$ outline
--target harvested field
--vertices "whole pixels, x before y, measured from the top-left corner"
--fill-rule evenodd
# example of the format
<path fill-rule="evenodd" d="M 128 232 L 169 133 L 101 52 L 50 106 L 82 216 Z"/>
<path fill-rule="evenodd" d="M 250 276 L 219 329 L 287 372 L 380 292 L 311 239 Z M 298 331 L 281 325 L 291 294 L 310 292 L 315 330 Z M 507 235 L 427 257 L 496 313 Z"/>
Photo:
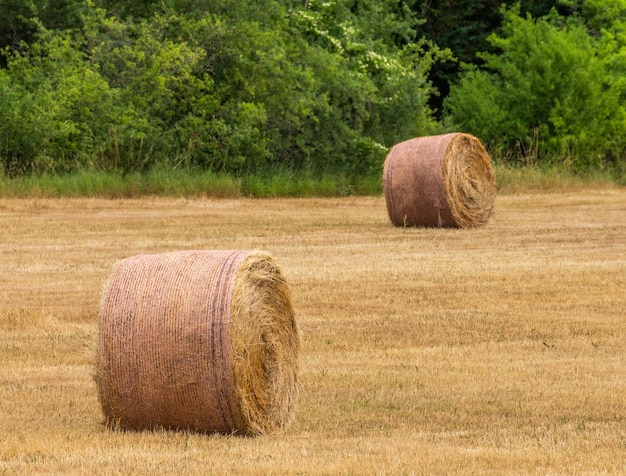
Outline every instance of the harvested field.
<path fill-rule="evenodd" d="M 500 195 L 488 225 L 474 229 L 396 228 L 389 223 L 384 196 L 334 199 L 226 200 L 145 199 L 133 200 L 61 199 L 0 199 L 0 473 L 203 474 L 625 474 L 626 454 L 626 190 L 579 190 L 571 192 Z M 259 437 L 208 435 L 186 432 L 109 430 L 105 428 L 93 375 L 98 312 L 103 286 L 118 259 L 141 254 L 196 249 L 257 249 L 269 251 L 280 264 L 291 287 L 293 304 L 302 333 L 300 372 L 302 386 L 294 421 L 285 432 Z"/>

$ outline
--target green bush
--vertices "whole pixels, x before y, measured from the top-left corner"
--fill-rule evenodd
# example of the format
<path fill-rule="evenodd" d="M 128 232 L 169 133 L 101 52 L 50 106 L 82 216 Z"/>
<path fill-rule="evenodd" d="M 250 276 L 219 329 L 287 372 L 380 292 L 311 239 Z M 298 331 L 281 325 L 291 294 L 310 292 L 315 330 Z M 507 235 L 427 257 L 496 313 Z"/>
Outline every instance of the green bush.
<path fill-rule="evenodd" d="M 358 16 L 344 0 L 322 2 L 310 1 L 306 9 L 301 2 L 238 2 L 223 0 L 208 6 L 198 2 L 173 0 L 136 6 L 124 1 L 110 2 L 119 16 L 114 16 L 90 1 L 81 2 L 81 21 L 67 23 L 66 28 L 50 29 L 33 17 L 33 41 L 4 52 L 7 67 L 0 69 L 0 165 L 6 175 L 61 173 L 90 169 L 118 171 L 123 174 L 145 172 L 157 166 L 196 169 L 240 175 L 279 169 L 317 173 L 378 174 L 385 154 L 393 144 L 437 127 L 426 104 L 433 91 L 425 77 L 431 65 L 445 55 L 434 46 L 423 42 L 397 47 L 396 36 L 410 37 L 414 19 L 372 0 L 360 4 Z"/>
<path fill-rule="evenodd" d="M 0 161 L 5 172 L 9 175 L 38 172 L 63 172 L 89 162 L 106 133 L 106 122 L 112 108 L 112 94 L 107 84 L 96 71 L 85 61 L 81 52 L 73 48 L 71 40 L 66 34 L 45 32 L 40 43 L 24 47 L 23 54 L 6 53 L 8 68 L 0 71 L 0 155 Z"/>
<path fill-rule="evenodd" d="M 520 17 L 518 8 L 506 11 L 502 37 L 493 35 L 488 40 L 499 50 L 499 54 L 484 54 L 485 69 L 470 68 L 462 76 L 458 84 L 454 85 L 446 102 L 449 120 L 457 127 L 477 135 L 499 155 L 514 161 L 529 161 L 557 162 L 578 170 L 610 166 L 626 158 L 626 137 L 623 133 L 626 123 L 625 83 L 615 73 L 616 55 L 623 55 L 620 49 L 594 36 L 579 22 L 567 22 L 555 13 L 537 20 Z"/>

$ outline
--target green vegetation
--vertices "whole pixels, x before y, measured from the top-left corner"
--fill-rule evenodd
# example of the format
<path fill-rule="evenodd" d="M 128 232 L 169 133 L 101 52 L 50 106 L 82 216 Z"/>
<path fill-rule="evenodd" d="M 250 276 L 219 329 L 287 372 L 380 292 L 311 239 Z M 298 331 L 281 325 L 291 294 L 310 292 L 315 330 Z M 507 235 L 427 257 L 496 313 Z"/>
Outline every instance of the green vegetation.
<path fill-rule="evenodd" d="M 565 167 L 585 172 L 619 165 L 623 176 L 623 162 L 626 158 L 626 115 L 625 100 L 626 96 L 625 65 L 626 44 L 609 31 L 602 28 L 598 39 L 589 34 L 587 26 L 578 21 L 567 21 L 554 13 L 538 20 L 520 17 L 518 8 L 506 12 L 503 36 L 490 36 L 489 41 L 501 51 L 497 54 L 484 54 L 485 65 L 483 69 L 469 67 L 458 83 L 453 86 L 446 102 L 452 120 L 464 129 L 474 133 L 510 161 L 558 163 Z"/>
<path fill-rule="evenodd" d="M 215 1 L 174 0 L 141 2 L 93 0 L 14 0 L 0 4 L 0 146 L 0 194 L 135 196 L 141 194 L 295 196 L 379 193 L 382 164 L 391 145 L 411 137 L 460 130 L 477 135 L 486 145 L 496 162 L 508 167 L 558 168 L 564 176 L 607 177 L 614 183 L 626 185 L 626 0 L 486 1 L 439 2 L 436 7 L 416 1 L 382 2 L 373 0 Z"/>
<path fill-rule="evenodd" d="M 12 178 L 0 178 L 0 196 L 9 197 L 73 197 L 88 196 L 112 198 L 131 198 L 149 195 L 160 196 L 204 197 L 281 197 L 292 196 L 301 197 L 326 196 L 371 195 L 382 193 L 381 179 L 379 175 L 360 176 L 349 176 L 345 174 L 324 174 L 317 177 L 309 172 L 294 172 L 285 170 L 272 173 L 249 174 L 239 178 L 229 174 L 198 170 L 177 170 L 166 168 L 159 168 L 140 173 L 121 174 L 114 171 L 83 171 L 62 175 L 45 174 L 40 176 L 28 175 Z"/>
<path fill-rule="evenodd" d="M 231 198 L 244 197 L 321 197 L 357 195 L 377 195 L 383 193 L 381 174 L 363 175 L 331 174 L 315 175 L 307 171 L 295 172 L 286 170 L 253 174 L 237 177 L 230 174 L 199 170 L 180 170 L 161 168 L 139 173 L 122 174 L 114 171 L 82 171 L 61 175 L 52 174 L 28 175 L 12 178 L 0 177 L 0 197 L 77 197 L 88 196 L 106 198 L 137 198 L 143 196 L 178 196 L 186 198 L 209 197 Z M 541 166 L 512 166 L 495 163 L 498 191 L 503 194 L 528 191 L 555 191 L 615 187 L 616 181 L 609 171 L 593 170 L 584 174 L 576 173 L 555 165 Z"/>

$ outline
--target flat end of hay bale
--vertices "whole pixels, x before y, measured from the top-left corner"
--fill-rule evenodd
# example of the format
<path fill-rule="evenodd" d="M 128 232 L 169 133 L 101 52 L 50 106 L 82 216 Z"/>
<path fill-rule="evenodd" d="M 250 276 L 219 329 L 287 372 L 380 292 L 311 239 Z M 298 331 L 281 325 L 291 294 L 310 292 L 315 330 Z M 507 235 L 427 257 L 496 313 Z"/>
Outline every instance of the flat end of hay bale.
<path fill-rule="evenodd" d="M 495 173 L 489 155 L 479 140 L 470 134 L 458 133 L 451 134 L 415 138 L 395 145 L 390 151 L 385 161 L 383 177 L 383 182 L 388 213 L 391 221 L 396 226 L 451 227 L 465 228 L 485 225 L 493 212 L 496 192 Z"/>
<path fill-rule="evenodd" d="M 469 134 L 456 133 L 450 141 L 442 164 L 442 180 L 448 205 L 457 227 L 462 228 L 478 227 L 486 224 L 493 213 L 496 194 L 495 172 L 489 154 L 477 138 Z"/>
<path fill-rule="evenodd" d="M 300 337 L 292 306 L 289 287 L 279 266 L 269 254 L 259 251 L 248 253 L 237 272 L 231 306 L 231 352 L 235 386 L 247 434 L 262 434 L 285 428 L 292 420 L 298 396 L 298 386 Z"/>

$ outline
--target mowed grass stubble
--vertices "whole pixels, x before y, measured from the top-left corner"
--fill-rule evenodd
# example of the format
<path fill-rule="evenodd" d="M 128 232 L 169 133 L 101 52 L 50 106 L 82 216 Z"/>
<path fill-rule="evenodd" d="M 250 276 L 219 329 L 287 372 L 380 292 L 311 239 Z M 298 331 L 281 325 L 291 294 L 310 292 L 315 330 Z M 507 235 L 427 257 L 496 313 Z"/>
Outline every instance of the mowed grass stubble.
<path fill-rule="evenodd" d="M 520 194 L 497 197 L 495 214 L 483 229 L 398 229 L 389 224 L 383 197 L 329 199 L 231 200 L 140 199 L 136 200 L 56 199 L 0 200 L 0 420 L 0 470 L 10 473 L 55 472 L 162 474 L 175 472 L 352 474 L 375 473 L 619 474 L 626 466 L 626 319 L 626 190 L 578 190 L 574 192 Z M 103 285 L 117 260 L 133 255 L 189 249 L 257 249 L 269 251 L 279 260 L 292 289 L 293 303 L 302 332 L 301 391 L 294 422 L 286 432 L 257 439 L 165 431 L 137 432 L 105 429 L 92 374 L 98 314 Z"/>

